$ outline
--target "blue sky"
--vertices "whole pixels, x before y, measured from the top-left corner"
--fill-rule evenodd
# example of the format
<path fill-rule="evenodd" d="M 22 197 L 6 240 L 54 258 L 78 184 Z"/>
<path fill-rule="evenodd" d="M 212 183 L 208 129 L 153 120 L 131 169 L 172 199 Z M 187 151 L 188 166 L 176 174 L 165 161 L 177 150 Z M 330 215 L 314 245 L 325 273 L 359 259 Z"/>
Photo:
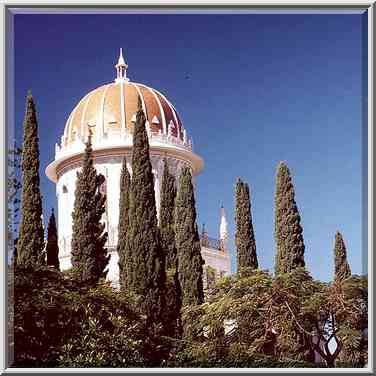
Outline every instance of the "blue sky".
<path fill-rule="evenodd" d="M 342 232 L 348 249 L 348 256 L 353 272 L 359 274 L 363 272 L 365 261 L 362 257 L 362 129 L 365 125 L 362 113 L 365 72 L 361 59 L 365 56 L 364 31 L 366 19 L 360 15 L 311 14 L 171 15 L 15 15 L 14 33 L 15 61 L 15 127 L 17 139 L 21 139 L 27 89 L 32 89 L 38 112 L 41 156 L 41 187 L 44 198 L 44 211 L 47 219 L 52 206 L 56 208 L 55 185 L 46 178 L 44 168 L 54 159 L 54 144 L 60 140 L 66 120 L 75 105 L 87 92 L 114 79 L 119 47 L 123 47 L 130 79 L 150 86 L 162 92 L 173 102 L 194 142 L 195 151 L 203 157 L 206 166 L 198 178 L 196 195 L 199 228 L 204 221 L 211 237 L 217 237 L 219 230 L 219 209 L 222 202 L 227 211 L 232 249 L 235 262 L 234 231 L 234 190 L 236 178 L 240 177 L 250 184 L 253 221 L 260 267 L 273 271 L 275 250 L 274 235 L 274 200 L 276 167 L 279 160 L 286 161 L 293 175 L 297 204 L 300 211 L 306 248 L 306 263 L 314 278 L 330 280 L 333 273 L 333 256 L 334 236 L 337 229 Z"/>

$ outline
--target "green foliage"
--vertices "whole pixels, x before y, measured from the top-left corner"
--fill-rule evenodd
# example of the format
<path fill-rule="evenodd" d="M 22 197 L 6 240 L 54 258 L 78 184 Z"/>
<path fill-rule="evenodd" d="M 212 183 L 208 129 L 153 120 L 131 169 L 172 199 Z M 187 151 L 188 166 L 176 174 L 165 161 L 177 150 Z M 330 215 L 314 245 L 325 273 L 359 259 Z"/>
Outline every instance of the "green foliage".
<path fill-rule="evenodd" d="M 130 284 L 129 277 L 131 273 L 130 266 L 132 265 L 132 261 L 130 259 L 131 254 L 127 254 L 126 240 L 127 232 L 129 228 L 129 196 L 131 180 L 130 175 L 127 168 L 126 161 L 126 156 L 123 159 L 121 175 L 120 180 L 120 189 L 119 210 L 118 239 L 117 250 L 119 257 L 119 281 L 121 290 L 125 291 Z"/>
<path fill-rule="evenodd" d="M 300 222 L 300 215 L 295 200 L 295 192 L 289 169 L 285 163 L 280 162 L 277 169 L 275 203 L 275 237 L 277 249 L 275 268 L 276 274 L 289 272 L 295 268 L 305 266 L 304 255 L 305 247 L 302 233 L 303 231 Z"/>
<path fill-rule="evenodd" d="M 17 254 L 16 251 L 17 236 L 16 234 L 18 222 L 20 199 L 19 195 L 22 187 L 19 177 L 19 172 L 21 167 L 22 149 L 18 147 L 14 144 L 13 148 L 8 150 L 7 171 L 7 229 L 8 251 L 8 257 L 13 257 L 12 263 L 16 263 Z"/>
<path fill-rule="evenodd" d="M 13 366 L 20 367 L 150 367 L 163 365 L 163 358 L 171 344 L 164 337 L 151 335 L 144 318 L 136 312 L 134 300 L 128 296 L 100 283 L 94 288 L 77 280 L 67 273 L 62 273 L 53 269 L 43 267 L 36 270 L 23 268 L 18 268 L 15 276 L 14 293 L 15 321 L 15 357 Z"/>
<path fill-rule="evenodd" d="M 335 269 L 335 273 L 334 280 L 343 280 L 351 276 L 351 270 L 347 258 L 346 247 L 341 233 L 337 231 L 335 236 L 334 257 Z"/>
<path fill-rule="evenodd" d="M 146 315 L 149 321 L 154 324 L 162 322 L 163 311 L 165 304 L 165 282 L 166 278 L 164 254 L 161 245 L 160 234 L 158 229 L 153 176 L 149 153 L 149 144 L 145 125 L 146 119 L 139 99 L 139 109 L 137 113 L 133 138 L 132 173 L 129 213 L 130 224 L 126 239 L 127 254 L 131 262 L 130 269 L 130 288 L 135 294 L 140 296 L 140 308 Z"/>
<path fill-rule="evenodd" d="M 104 232 L 105 224 L 101 223 L 102 216 L 105 211 L 106 196 L 99 192 L 99 187 L 102 182 L 102 176 L 97 174 L 95 167 L 93 166 L 92 147 L 91 141 L 92 133 L 89 129 L 89 135 L 85 150 L 83 163 L 81 171 L 77 173 L 74 208 L 72 215 L 73 220 L 72 233 L 72 265 L 77 279 L 93 284 L 97 284 L 98 280 L 106 275 L 105 269 L 109 261 L 110 257 L 107 253 L 105 246 L 107 239 L 107 232 Z"/>
<path fill-rule="evenodd" d="M 177 272 L 178 266 L 177 253 L 175 245 L 174 214 L 174 204 L 176 195 L 175 180 L 174 176 L 169 172 L 167 160 L 165 158 L 164 163 L 164 170 L 162 179 L 159 224 L 162 248 L 165 253 L 166 267 L 167 271 L 166 292 L 166 316 L 164 320 L 168 334 L 173 337 L 179 337 L 181 334 L 181 319 L 180 315 L 181 303 L 181 289 Z"/>
<path fill-rule="evenodd" d="M 343 345 L 343 349 L 336 364 L 337 367 L 363 367 L 367 360 L 367 342 L 361 330 L 368 327 L 367 316 L 367 281 L 365 277 L 352 276 L 342 283 L 326 284 L 315 281 L 302 267 L 274 278 L 266 271 L 249 269 L 246 275 L 224 277 L 216 284 L 208 302 L 198 305 L 187 305 L 183 307 L 183 318 L 185 333 L 190 333 L 183 340 L 164 337 L 161 331 L 151 330 L 146 316 L 138 311 L 139 297 L 116 291 L 100 282 L 95 289 L 71 277 L 71 273 L 62 273 L 44 266 L 37 269 L 17 267 L 14 286 L 14 308 L 15 366 L 20 367 L 212 367 L 313 367 L 326 365 L 312 363 L 312 348 L 309 340 L 319 317 L 325 317 L 329 311 L 335 315 L 337 332 Z M 168 275 L 168 282 L 172 281 L 175 274 L 172 270 Z"/>
<path fill-rule="evenodd" d="M 336 324 L 338 328 L 338 335 L 342 343 L 343 347 L 339 357 L 339 361 L 352 367 L 364 367 L 368 360 L 368 340 L 365 331 L 368 327 L 368 282 L 366 277 L 353 275 L 343 280 L 337 280 L 331 286 L 331 298 L 329 304 L 336 317 Z"/>
<path fill-rule="evenodd" d="M 18 367 L 31 367 L 54 366 L 59 353 L 61 345 L 66 337 L 78 333 L 80 322 L 75 323 L 70 306 L 71 302 L 65 300 L 64 295 L 76 287 L 76 283 L 69 280 L 65 281 L 62 274 L 54 269 L 43 267 L 34 268 L 30 266 L 26 267 L 18 265 L 15 272 L 13 301 L 9 303 L 14 305 L 14 365 Z"/>
<path fill-rule="evenodd" d="M 312 362 L 312 352 L 309 333 L 312 331 L 313 323 L 306 318 L 307 314 L 305 310 L 311 296 L 321 291 L 324 287 L 321 283 L 314 281 L 304 269 L 298 268 L 293 271 L 274 278 L 267 272 L 250 268 L 240 275 L 222 279 L 215 289 L 208 302 L 200 306 L 188 306 L 183 309 L 183 321 L 190 324 L 189 330 L 192 334 L 181 353 L 182 361 L 213 366 L 240 366 L 257 367 L 257 364 L 269 364 L 273 367 L 285 366 L 294 359 L 295 366 L 304 366 Z"/>
<path fill-rule="evenodd" d="M 250 197 L 248 184 L 241 181 L 239 178 L 236 185 L 236 214 L 235 219 L 236 225 L 235 242 L 237 250 L 237 265 L 239 273 L 244 268 L 251 268 L 258 269 L 258 263 L 256 251 L 256 245 L 252 221 Z"/>
<path fill-rule="evenodd" d="M 48 232 L 46 249 L 47 257 L 47 264 L 48 266 L 52 266 L 57 269 L 59 270 L 59 260 L 58 255 L 59 251 L 58 244 L 58 237 L 54 212 L 53 208 L 52 211 L 51 215 L 49 219 L 48 228 Z"/>
<path fill-rule="evenodd" d="M 17 263 L 25 266 L 34 265 L 36 266 L 45 264 L 44 245 L 44 232 L 42 220 L 42 200 L 40 190 L 39 163 L 39 149 L 38 126 L 35 105 L 30 91 L 27 97 L 25 120 L 24 118 L 24 128 L 22 162 L 22 188 L 21 211 L 21 220 L 17 245 Z"/>
<path fill-rule="evenodd" d="M 202 258 L 200 241 L 196 221 L 196 216 L 195 201 L 191 173 L 188 167 L 183 167 L 179 180 L 179 186 L 175 203 L 175 241 L 178 259 L 178 274 L 182 292 L 182 305 L 202 304 L 204 300 L 203 283 L 203 267 L 204 261 Z"/>
<path fill-rule="evenodd" d="M 206 265 L 204 268 L 204 278 L 205 284 L 204 282 L 205 288 L 205 294 L 209 296 L 211 292 L 215 285 L 216 279 L 216 272 L 214 268 L 209 265 Z"/>
<path fill-rule="evenodd" d="M 182 303 L 181 300 L 181 293 L 180 286 L 176 269 L 171 268 L 167 270 L 166 281 L 166 306 L 164 312 L 164 319 L 166 335 L 173 338 L 180 338 L 182 333 L 181 320 L 181 316 L 180 312 Z"/>
<path fill-rule="evenodd" d="M 176 195 L 175 180 L 174 176 L 169 172 L 167 160 L 165 158 L 164 163 L 164 170 L 162 179 L 161 192 L 160 214 L 159 221 L 162 245 L 166 255 L 166 269 L 177 268 L 177 260 L 175 242 L 174 219 L 174 204 Z"/>

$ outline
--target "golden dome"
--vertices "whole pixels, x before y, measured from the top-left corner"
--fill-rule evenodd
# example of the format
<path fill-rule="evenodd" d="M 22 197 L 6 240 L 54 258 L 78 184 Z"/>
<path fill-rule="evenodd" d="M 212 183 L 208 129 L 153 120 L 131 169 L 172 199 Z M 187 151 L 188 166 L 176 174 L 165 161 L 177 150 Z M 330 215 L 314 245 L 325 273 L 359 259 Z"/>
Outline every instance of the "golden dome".
<path fill-rule="evenodd" d="M 69 147 L 72 143 L 78 139 L 83 141 L 87 138 L 89 126 L 93 133 L 93 142 L 96 142 L 111 135 L 121 134 L 122 130 L 127 131 L 132 133 L 137 111 L 138 101 L 138 97 L 140 96 L 150 132 L 154 134 L 170 134 L 175 137 L 183 140 L 183 128 L 178 113 L 174 107 L 162 93 L 143 84 L 131 82 L 128 80 L 119 80 L 119 81 L 101 86 L 90 92 L 83 98 L 79 101 L 66 122 L 62 147 Z"/>

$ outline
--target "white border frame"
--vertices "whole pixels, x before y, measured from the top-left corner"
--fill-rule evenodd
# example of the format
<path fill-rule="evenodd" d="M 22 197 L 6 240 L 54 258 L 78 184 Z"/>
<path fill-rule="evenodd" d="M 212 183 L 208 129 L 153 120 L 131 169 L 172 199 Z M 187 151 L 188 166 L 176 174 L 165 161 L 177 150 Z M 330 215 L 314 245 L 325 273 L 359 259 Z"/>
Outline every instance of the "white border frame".
<path fill-rule="evenodd" d="M 124 9 L 127 13 L 176 12 L 175 6 L 198 7 L 197 11 L 189 8 L 188 13 L 216 12 L 215 6 L 229 8 L 222 11 L 227 13 L 248 12 L 252 13 L 269 11 L 273 12 L 273 8 L 283 8 L 277 10 L 288 13 L 312 13 L 315 9 L 319 11 L 341 13 L 341 7 L 346 9 L 354 7 L 348 11 L 363 10 L 368 12 L 368 136 L 368 222 L 368 271 L 369 293 L 373 287 L 373 204 L 373 146 L 374 138 L 373 125 L 374 115 L 373 111 L 374 89 L 374 49 L 373 44 L 375 3 L 370 1 L 347 1 L 333 0 L 329 3 L 323 0 L 317 1 L 296 1 L 269 0 L 254 2 L 243 0 L 235 2 L 203 3 L 199 0 L 182 1 L 154 0 L 140 0 L 136 3 L 117 0 L 112 0 L 110 4 L 99 1 L 81 1 L 78 5 L 75 0 L 55 1 L 41 0 L 37 2 L 16 0 L 10 1 L 0 0 L 0 18 L 2 22 L 4 32 L 0 44 L 1 57 L 0 62 L 2 83 L 0 93 L 0 111 L 3 115 L 3 126 L 0 132 L 0 142 L 3 146 L 1 156 L 2 163 L 0 169 L 3 175 L 0 191 L 2 198 L 6 197 L 5 183 L 6 179 L 6 104 L 6 61 L 5 57 L 6 49 L 6 16 L 7 8 L 18 8 L 16 13 L 82 13 L 99 12 L 91 8 L 83 7 L 113 7 L 112 9 L 100 9 L 105 13 L 117 13 L 122 10 L 115 7 L 140 7 L 140 10 Z M 0 314 L 1 323 L 0 330 L 3 351 L 0 351 L 0 371 L 8 373 L 61 373 L 65 372 L 84 373 L 143 373 L 147 372 L 160 373 L 195 373 L 199 372 L 212 373 L 350 373 L 373 373 L 373 295 L 368 293 L 369 318 L 370 328 L 368 340 L 369 352 L 369 359 L 368 368 L 361 369 L 355 368 L 282 368 L 228 368 L 224 369 L 212 368 L 96 368 L 7 368 L 6 363 L 7 333 L 7 302 L 5 298 L 7 294 L 6 263 L 7 251 L 5 246 L 0 264 L 0 273 L 3 277 L 3 284 Z M 1 244 L 5 245 L 6 239 L 6 215 L 5 198 L 0 203 L 0 210 L 3 214 L 1 222 L 2 230 L 0 236 Z M 161 6 L 165 6 L 171 9 L 156 8 Z M 214 8 L 205 10 L 205 6 Z M 40 9 L 36 6 L 46 6 Z M 250 7 L 241 9 L 235 7 Z M 264 9 L 254 9 L 255 7 Z"/>

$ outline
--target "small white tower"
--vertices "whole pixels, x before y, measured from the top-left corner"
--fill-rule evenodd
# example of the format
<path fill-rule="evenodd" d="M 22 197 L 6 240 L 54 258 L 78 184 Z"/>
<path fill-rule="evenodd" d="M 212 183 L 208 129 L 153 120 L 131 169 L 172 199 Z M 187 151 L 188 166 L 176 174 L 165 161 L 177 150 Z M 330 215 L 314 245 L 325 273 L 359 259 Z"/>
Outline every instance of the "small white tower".
<path fill-rule="evenodd" d="M 119 57 L 118 62 L 115 66 L 117 74 L 117 76 L 115 80 L 115 83 L 120 83 L 125 81 L 129 81 L 129 80 L 126 76 L 126 71 L 128 67 L 128 66 L 125 62 L 123 57 L 122 48 L 120 48 L 120 53 Z"/>
<path fill-rule="evenodd" d="M 228 232 L 228 225 L 226 217 L 226 214 L 223 205 L 222 205 L 220 209 L 220 227 L 219 232 L 220 232 L 219 236 L 222 250 L 225 251 L 227 250 Z"/>

